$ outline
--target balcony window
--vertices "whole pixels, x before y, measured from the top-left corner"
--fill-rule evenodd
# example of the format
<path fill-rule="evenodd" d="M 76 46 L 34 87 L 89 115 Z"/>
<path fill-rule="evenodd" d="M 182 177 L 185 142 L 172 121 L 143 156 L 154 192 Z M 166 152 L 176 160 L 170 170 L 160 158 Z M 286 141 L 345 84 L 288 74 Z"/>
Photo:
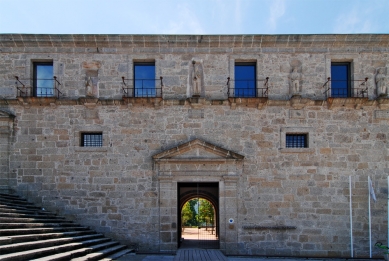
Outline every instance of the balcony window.
<path fill-rule="evenodd" d="M 331 63 L 331 97 L 341 98 L 345 98 L 350 97 L 351 92 L 350 69 L 350 63 Z"/>
<path fill-rule="evenodd" d="M 134 97 L 156 97 L 156 91 L 155 87 L 156 83 L 155 74 L 155 63 L 153 62 L 149 63 L 145 63 L 141 62 L 143 63 L 135 63 L 134 66 Z"/>
<path fill-rule="evenodd" d="M 53 63 L 51 62 L 41 62 L 37 63 L 33 63 L 33 72 L 34 73 L 33 80 L 33 92 L 35 97 L 50 97 L 54 96 L 54 89 L 53 68 Z"/>
<path fill-rule="evenodd" d="M 256 97 L 256 64 L 254 63 L 236 63 L 235 66 L 235 97 Z"/>

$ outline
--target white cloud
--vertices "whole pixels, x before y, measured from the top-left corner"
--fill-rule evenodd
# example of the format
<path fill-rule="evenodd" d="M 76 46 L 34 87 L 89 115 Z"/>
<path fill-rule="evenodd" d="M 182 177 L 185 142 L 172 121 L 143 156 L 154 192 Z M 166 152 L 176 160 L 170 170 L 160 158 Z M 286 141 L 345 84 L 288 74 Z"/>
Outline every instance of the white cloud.
<path fill-rule="evenodd" d="M 364 33 L 371 32 L 372 28 L 371 29 L 371 24 L 370 22 L 363 13 L 359 11 L 355 8 L 353 8 L 349 13 L 345 14 L 341 14 L 337 17 L 334 29 L 334 33 L 339 33 L 343 34 L 348 33 Z"/>
<path fill-rule="evenodd" d="M 239 28 L 241 26 L 242 22 L 242 16 L 241 18 L 242 11 L 241 2 L 242 1 L 238 0 L 235 3 L 235 16 L 234 14 L 235 19 L 234 24 L 238 26 L 236 27 Z"/>
<path fill-rule="evenodd" d="M 274 0 L 271 5 L 270 8 L 269 16 L 267 21 L 268 29 L 271 33 L 272 33 L 276 32 L 278 20 L 285 14 L 285 1 L 283 0 Z"/>
<path fill-rule="evenodd" d="M 340 13 L 335 20 L 333 31 L 335 33 L 381 33 L 387 31 L 388 25 L 387 21 L 383 22 L 383 19 L 386 19 L 387 11 L 389 6 L 389 2 L 376 1 L 374 5 L 363 6 L 359 4 L 360 5 L 355 6 L 350 10 L 346 13 Z"/>
<path fill-rule="evenodd" d="M 179 4 L 174 11 L 175 15 L 170 16 L 165 23 L 167 24 L 167 27 L 159 31 L 165 34 L 186 34 L 190 32 L 192 34 L 204 34 L 204 30 L 199 19 L 196 14 L 197 10 L 193 11 L 187 4 Z"/>

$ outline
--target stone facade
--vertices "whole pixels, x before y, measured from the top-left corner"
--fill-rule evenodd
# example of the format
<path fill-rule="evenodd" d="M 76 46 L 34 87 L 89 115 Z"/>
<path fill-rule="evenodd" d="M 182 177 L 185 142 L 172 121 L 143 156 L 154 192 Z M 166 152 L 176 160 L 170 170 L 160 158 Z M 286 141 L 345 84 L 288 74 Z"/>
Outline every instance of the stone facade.
<path fill-rule="evenodd" d="M 389 35 L 241 35 L 237 36 L 59 35 L 16 35 L 0 35 L 0 135 L 1 189 L 9 189 L 50 210 L 57 212 L 127 244 L 137 243 L 141 252 L 164 252 L 177 250 L 179 216 L 177 186 L 180 182 L 218 182 L 219 194 L 219 209 L 220 249 L 227 254 L 283 256 L 350 257 L 349 177 L 351 175 L 354 257 L 369 257 L 368 202 L 368 175 L 372 179 L 378 201 L 372 205 L 372 240 L 387 244 L 387 225 L 389 101 L 386 95 L 378 95 L 376 83 L 377 68 L 384 68 L 384 78 L 389 67 Z M 163 77 L 162 98 L 123 98 L 122 77 L 133 80 L 134 62 L 155 62 L 156 78 Z M 15 86 L 15 75 L 22 82 L 33 78 L 33 62 L 49 61 L 53 63 L 54 73 L 60 84 L 60 97 L 22 97 Z M 234 68 L 236 62 L 256 63 L 256 77 L 260 82 L 268 77 L 268 96 L 256 98 L 228 98 L 228 76 L 232 80 L 229 86 L 233 88 Z M 368 86 L 363 96 L 342 98 L 329 97 L 325 84 L 331 75 L 331 62 L 349 62 L 351 67 L 350 79 Z M 308 148 L 287 148 L 285 138 L 287 133 L 305 133 L 308 137 Z M 103 147 L 80 147 L 82 132 L 102 132 Z M 197 98 L 193 96 L 192 83 L 196 70 L 201 72 L 198 77 L 201 89 Z M 294 67 L 298 73 L 298 91 L 292 91 L 291 76 Z M 381 251 L 373 249 L 374 256 L 381 256 Z"/>

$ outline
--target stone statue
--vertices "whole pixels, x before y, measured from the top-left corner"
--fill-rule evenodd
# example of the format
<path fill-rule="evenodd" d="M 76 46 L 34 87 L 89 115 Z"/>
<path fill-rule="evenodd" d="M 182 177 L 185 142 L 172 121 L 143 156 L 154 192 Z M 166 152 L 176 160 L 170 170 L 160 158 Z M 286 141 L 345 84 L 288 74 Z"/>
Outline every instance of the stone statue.
<path fill-rule="evenodd" d="M 377 87 L 377 92 L 378 96 L 385 96 L 389 93 L 387 93 L 387 88 L 385 84 L 385 72 L 384 68 L 379 68 L 377 74 L 375 78 L 375 82 Z"/>
<path fill-rule="evenodd" d="M 85 84 L 86 90 L 86 96 L 89 97 L 95 97 L 95 98 L 99 96 L 98 85 L 98 80 L 97 76 L 92 76 L 87 74 L 85 80 L 86 80 Z"/>
<path fill-rule="evenodd" d="M 292 94 L 296 94 L 300 93 L 300 80 L 301 76 L 299 72 L 298 73 L 296 66 L 294 69 L 293 67 L 292 73 L 290 75 L 291 84 L 292 90 Z"/>
<path fill-rule="evenodd" d="M 200 96 L 202 88 L 202 76 L 203 72 L 202 67 L 200 63 L 196 63 L 196 61 L 192 61 L 194 71 L 193 74 L 192 84 L 193 88 L 193 96 Z"/>
<path fill-rule="evenodd" d="M 87 77 L 86 82 L 86 96 L 92 97 L 93 95 L 94 97 L 93 92 L 93 86 L 92 77 L 88 76 L 90 77 Z"/>
<path fill-rule="evenodd" d="M 86 97 L 90 97 L 97 98 L 99 97 L 99 93 L 98 74 L 99 68 L 101 67 L 101 63 L 98 61 L 90 61 L 86 62 L 86 61 L 82 63 L 83 73 L 85 73 L 85 93 Z"/>

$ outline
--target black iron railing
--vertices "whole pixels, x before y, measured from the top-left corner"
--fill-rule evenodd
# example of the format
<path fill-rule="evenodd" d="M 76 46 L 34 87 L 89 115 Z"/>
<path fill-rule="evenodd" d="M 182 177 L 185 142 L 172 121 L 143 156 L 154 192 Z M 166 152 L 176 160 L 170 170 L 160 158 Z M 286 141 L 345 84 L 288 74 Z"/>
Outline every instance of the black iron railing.
<path fill-rule="evenodd" d="M 324 93 L 327 97 L 338 98 L 347 98 L 349 97 L 354 98 L 358 97 L 359 98 L 368 98 L 368 80 L 367 76 L 364 80 L 332 80 L 329 76 L 326 81 L 321 88 L 326 88 Z"/>
<path fill-rule="evenodd" d="M 21 79 L 17 76 L 15 76 L 16 81 L 15 83 L 17 90 L 17 97 L 55 97 L 59 98 L 63 94 L 58 88 L 61 84 L 57 79 L 56 75 L 51 79 Z M 26 84 L 22 82 L 28 82 L 33 84 Z"/>
<path fill-rule="evenodd" d="M 266 79 L 260 80 L 231 80 L 229 76 L 228 79 L 227 83 L 228 91 L 228 97 L 237 98 L 247 98 L 264 97 L 268 97 L 268 83 L 269 77 L 264 78 Z M 233 86 L 231 86 L 231 82 L 234 82 Z"/>
<path fill-rule="evenodd" d="M 154 97 L 158 97 L 158 98 L 162 97 L 163 85 L 163 76 L 158 79 L 125 79 L 125 77 L 122 77 L 122 85 L 123 97 L 140 97 L 138 98 L 144 97 L 149 98 Z"/>

